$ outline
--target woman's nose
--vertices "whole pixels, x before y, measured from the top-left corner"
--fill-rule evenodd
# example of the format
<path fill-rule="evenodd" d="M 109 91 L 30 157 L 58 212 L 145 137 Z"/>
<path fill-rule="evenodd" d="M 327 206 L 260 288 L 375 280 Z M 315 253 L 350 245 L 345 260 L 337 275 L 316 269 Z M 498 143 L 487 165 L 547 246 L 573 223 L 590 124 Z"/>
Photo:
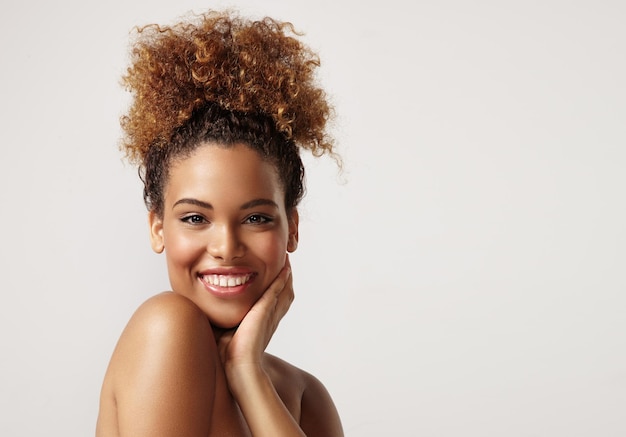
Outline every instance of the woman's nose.
<path fill-rule="evenodd" d="M 229 261 L 243 256 L 243 245 L 238 234 L 238 231 L 233 226 L 227 225 L 214 225 L 208 241 L 207 250 L 212 257 L 226 261 Z"/>

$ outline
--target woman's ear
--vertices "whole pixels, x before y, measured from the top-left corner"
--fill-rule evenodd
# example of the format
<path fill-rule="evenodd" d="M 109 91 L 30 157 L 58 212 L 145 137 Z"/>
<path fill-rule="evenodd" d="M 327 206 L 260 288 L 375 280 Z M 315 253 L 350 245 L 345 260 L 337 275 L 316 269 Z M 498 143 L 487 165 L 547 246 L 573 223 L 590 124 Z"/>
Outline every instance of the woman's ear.
<path fill-rule="evenodd" d="M 289 224 L 288 228 L 289 232 L 288 238 L 287 251 L 289 252 L 293 252 L 297 249 L 298 243 L 298 232 L 299 216 L 296 208 L 293 208 L 288 215 L 288 220 Z"/>
<path fill-rule="evenodd" d="M 149 220 L 150 234 L 151 246 L 153 250 L 157 253 L 162 253 L 165 247 L 163 235 L 163 219 L 157 215 L 154 211 L 150 211 L 148 219 Z"/>

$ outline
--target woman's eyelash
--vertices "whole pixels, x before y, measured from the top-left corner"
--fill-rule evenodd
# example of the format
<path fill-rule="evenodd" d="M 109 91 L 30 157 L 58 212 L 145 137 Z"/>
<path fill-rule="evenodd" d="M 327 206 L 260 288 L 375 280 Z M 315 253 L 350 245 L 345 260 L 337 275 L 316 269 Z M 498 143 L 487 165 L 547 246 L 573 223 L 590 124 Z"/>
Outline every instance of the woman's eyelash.
<path fill-rule="evenodd" d="M 250 224 L 264 224 L 269 223 L 273 221 L 272 217 L 260 214 L 252 214 L 245 219 L 243 223 Z M 190 214 L 192 215 L 185 216 L 180 219 L 182 222 L 190 224 L 202 224 L 208 222 L 202 215 L 196 214 Z"/>
<path fill-rule="evenodd" d="M 272 218 L 261 214 L 255 214 L 248 216 L 245 221 L 246 223 L 255 224 L 263 224 L 272 222 L 273 220 Z"/>
<path fill-rule="evenodd" d="M 193 214 L 181 218 L 181 222 L 182 221 L 189 224 L 198 224 L 205 223 L 206 219 L 202 216 L 198 214 Z"/>

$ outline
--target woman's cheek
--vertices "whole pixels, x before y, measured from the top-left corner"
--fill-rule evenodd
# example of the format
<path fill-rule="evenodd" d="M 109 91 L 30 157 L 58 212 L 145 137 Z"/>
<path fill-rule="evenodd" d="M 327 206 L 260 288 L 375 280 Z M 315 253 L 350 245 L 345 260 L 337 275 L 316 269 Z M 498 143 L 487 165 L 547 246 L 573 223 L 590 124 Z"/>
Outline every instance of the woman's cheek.
<path fill-rule="evenodd" d="M 176 264 L 188 264 L 193 262 L 197 258 L 198 254 L 204 250 L 204 247 L 201 243 L 202 239 L 199 235 L 194 237 L 183 235 L 177 235 L 175 238 L 165 239 L 165 249 L 169 259 Z"/>
<path fill-rule="evenodd" d="M 259 258 L 263 259 L 268 268 L 275 277 L 278 274 L 284 265 L 286 260 L 287 246 L 287 238 L 280 235 L 272 238 L 265 239 L 256 245 L 256 251 Z"/>

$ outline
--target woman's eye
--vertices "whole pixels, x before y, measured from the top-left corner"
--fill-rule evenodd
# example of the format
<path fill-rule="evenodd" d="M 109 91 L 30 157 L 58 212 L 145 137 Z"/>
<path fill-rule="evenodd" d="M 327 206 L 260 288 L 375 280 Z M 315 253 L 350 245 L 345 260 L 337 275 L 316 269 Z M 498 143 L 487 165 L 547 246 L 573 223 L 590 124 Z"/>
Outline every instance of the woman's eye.
<path fill-rule="evenodd" d="M 254 214 L 250 216 L 245 220 L 245 223 L 252 224 L 263 224 L 271 222 L 273 220 L 269 217 L 258 214 Z"/>
<path fill-rule="evenodd" d="M 181 219 L 181 220 L 186 223 L 191 224 L 201 224 L 206 223 L 206 221 L 204 217 L 200 215 L 195 214 L 193 215 L 186 216 Z"/>

